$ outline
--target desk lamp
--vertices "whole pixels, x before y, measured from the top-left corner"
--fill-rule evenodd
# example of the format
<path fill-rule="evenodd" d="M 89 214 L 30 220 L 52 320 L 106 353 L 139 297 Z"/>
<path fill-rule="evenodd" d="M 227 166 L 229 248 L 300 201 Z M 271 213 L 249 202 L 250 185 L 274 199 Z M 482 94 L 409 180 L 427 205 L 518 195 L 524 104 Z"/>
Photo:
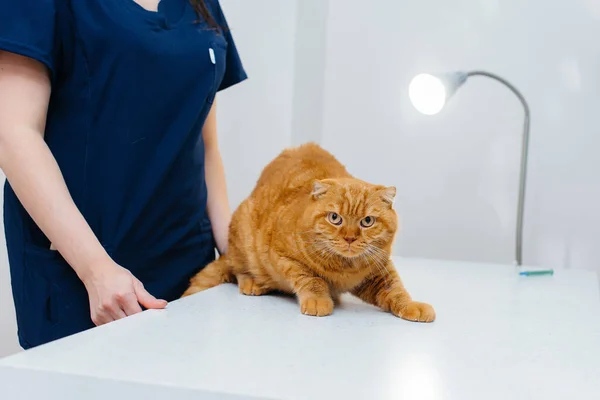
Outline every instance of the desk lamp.
<path fill-rule="evenodd" d="M 498 75 L 483 71 L 472 71 L 470 72 L 460 72 L 443 75 L 420 74 L 414 77 L 409 86 L 409 97 L 414 107 L 420 112 L 426 115 L 433 115 L 440 112 L 450 97 L 466 82 L 468 78 L 477 76 L 490 78 L 502 84 L 517 96 L 524 109 L 524 120 L 522 138 L 521 160 L 517 212 L 515 258 L 515 265 L 522 266 L 523 219 L 527 172 L 527 168 L 530 120 L 530 110 L 527 102 L 519 90 L 513 85 Z"/>

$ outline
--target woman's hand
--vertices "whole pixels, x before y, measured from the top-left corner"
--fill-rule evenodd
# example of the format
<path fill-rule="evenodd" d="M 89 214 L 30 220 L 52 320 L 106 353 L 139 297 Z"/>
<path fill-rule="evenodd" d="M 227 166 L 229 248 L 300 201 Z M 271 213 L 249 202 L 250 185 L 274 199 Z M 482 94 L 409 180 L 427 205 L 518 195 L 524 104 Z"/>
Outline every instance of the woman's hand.
<path fill-rule="evenodd" d="M 138 313 L 142 311 L 140 305 L 148 309 L 163 309 L 168 305 L 166 301 L 157 299 L 145 290 L 143 285 L 131 272 L 111 261 L 112 265 L 106 265 L 93 269 L 92 275 L 82 280 L 88 292 L 92 321 L 98 326 Z"/>

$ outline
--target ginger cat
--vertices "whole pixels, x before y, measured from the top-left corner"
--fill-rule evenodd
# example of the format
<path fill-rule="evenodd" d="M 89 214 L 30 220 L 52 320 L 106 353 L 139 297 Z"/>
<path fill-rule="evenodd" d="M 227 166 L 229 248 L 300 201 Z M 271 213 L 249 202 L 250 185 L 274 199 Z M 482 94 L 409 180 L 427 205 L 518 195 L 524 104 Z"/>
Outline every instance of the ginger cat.
<path fill-rule="evenodd" d="M 230 226 L 228 251 L 225 255 L 209 265 L 191 279 L 190 286 L 183 296 L 187 296 L 227 282 L 237 282 L 241 294 L 258 296 L 274 291 L 296 294 L 303 315 L 324 316 L 331 314 L 340 294 L 350 292 L 364 301 L 407 320 L 431 323 L 435 318 L 435 311 L 430 305 L 413 301 L 403 285 L 390 259 L 392 244 L 397 228 L 397 216 L 392 207 L 396 188 L 373 185 L 353 178 L 333 156 L 315 144 L 308 144 L 292 149 L 286 150 L 265 168 L 254 190 L 235 212 Z"/>

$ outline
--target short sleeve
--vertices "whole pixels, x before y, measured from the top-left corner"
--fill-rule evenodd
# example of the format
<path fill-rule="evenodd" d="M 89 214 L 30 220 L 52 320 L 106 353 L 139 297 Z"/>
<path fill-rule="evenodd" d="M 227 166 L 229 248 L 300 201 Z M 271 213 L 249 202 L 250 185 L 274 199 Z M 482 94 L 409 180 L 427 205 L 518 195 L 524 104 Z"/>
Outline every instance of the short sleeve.
<path fill-rule="evenodd" d="M 0 50 L 14 53 L 34 59 L 46 65 L 54 76 L 56 65 L 56 14 L 55 0 L 0 0 Z"/>
<path fill-rule="evenodd" d="M 213 3 L 214 17 L 217 23 L 222 27 L 224 36 L 227 42 L 226 64 L 224 76 L 220 86 L 218 90 L 220 91 L 228 88 L 247 79 L 247 75 L 245 71 L 234 41 L 231 31 L 218 0 L 214 0 Z"/>

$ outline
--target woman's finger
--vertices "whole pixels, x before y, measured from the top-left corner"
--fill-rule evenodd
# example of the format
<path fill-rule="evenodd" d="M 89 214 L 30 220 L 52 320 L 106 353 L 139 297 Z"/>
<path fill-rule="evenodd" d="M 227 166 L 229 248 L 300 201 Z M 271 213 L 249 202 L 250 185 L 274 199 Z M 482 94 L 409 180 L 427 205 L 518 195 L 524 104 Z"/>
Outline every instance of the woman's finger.
<path fill-rule="evenodd" d="M 137 296 L 133 293 L 131 293 L 131 294 L 125 297 L 122 302 L 121 305 L 122 310 L 124 311 L 127 316 L 133 315 L 142 312 L 142 310 L 138 302 Z"/>
<path fill-rule="evenodd" d="M 148 309 L 162 309 L 166 307 L 167 303 L 166 301 L 157 299 L 148 292 L 145 289 L 140 281 L 136 280 L 134 282 L 134 287 L 138 302 L 143 306 Z"/>
<path fill-rule="evenodd" d="M 121 309 L 116 309 L 110 313 L 113 320 L 114 321 L 124 318 L 127 316 L 125 312 Z"/>
<path fill-rule="evenodd" d="M 92 320 L 96 326 L 100 326 L 108 323 L 113 321 L 113 319 L 107 312 L 103 311 L 98 311 L 92 316 Z"/>

